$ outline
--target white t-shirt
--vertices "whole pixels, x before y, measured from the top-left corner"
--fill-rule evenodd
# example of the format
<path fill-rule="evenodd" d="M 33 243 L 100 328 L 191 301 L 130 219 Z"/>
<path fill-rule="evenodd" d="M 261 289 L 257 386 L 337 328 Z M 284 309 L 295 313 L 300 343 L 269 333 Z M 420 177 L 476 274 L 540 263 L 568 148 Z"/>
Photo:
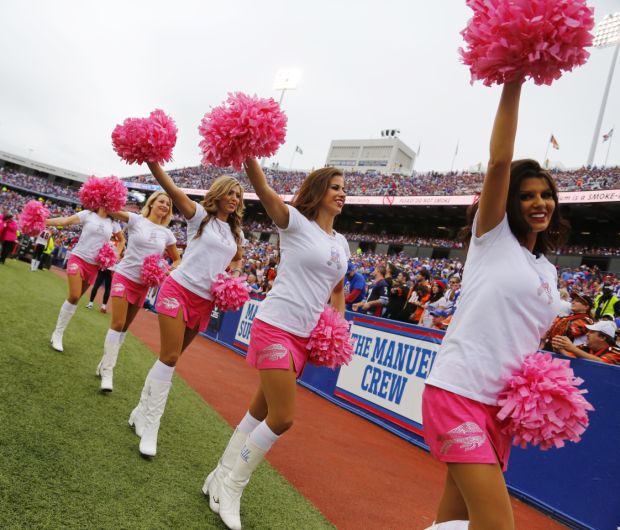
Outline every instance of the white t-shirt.
<path fill-rule="evenodd" d="M 95 260 L 102 246 L 109 241 L 112 235 L 121 231 L 120 225 L 108 217 L 102 218 L 96 213 L 89 210 L 83 210 L 76 214 L 80 220 L 82 226 L 82 230 L 77 244 L 71 252 L 88 263 L 95 264 Z"/>
<path fill-rule="evenodd" d="M 190 291 L 207 300 L 214 299 L 210 292 L 212 283 L 216 278 L 218 274 L 223 273 L 234 257 L 237 252 L 237 244 L 228 223 L 212 218 L 203 229 L 200 238 L 194 239 L 201 222 L 208 215 L 202 205 L 195 203 L 196 207 L 195 215 L 191 219 L 187 219 L 187 245 L 181 265 L 171 273 L 171 277 L 178 283 Z M 243 232 L 241 236 L 243 242 Z"/>
<path fill-rule="evenodd" d="M 497 395 L 505 388 L 505 379 L 521 366 L 525 356 L 538 350 L 540 340 L 550 326 L 558 312 L 560 299 L 557 287 L 557 271 L 544 256 L 536 257 L 519 243 L 511 231 L 506 216 L 499 225 L 479 238 L 472 236 L 464 271 L 459 307 L 455 313 L 433 365 L 426 383 L 489 405 L 497 405 Z M 476 229 L 477 217 L 474 222 L 473 233 Z"/>
<path fill-rule="evenodd" d="M 127 249 L 123 258 L 120 263 L 115 266 L 114 270 L 129 279 L 137 283 L 141 283 L 141 270 L 144 260 L 147 256 L 155 254 L 162 255 L 166 247 L 176 243 L 176 239 L 171 230 L 161 225 L 156 224 L 141 215 L 133 213 L 129 213 L 128 228 L 128 238 Z"/>
<path fill-rule="evenodd" d="M 334 288 L 345 275 L 350 254 L 349 246 L 344 236 L 335 232 L 331 236 L 319 227 L 316 222 L 309 220 L 293 207 L 289 205 L 289 223 L 286 229 L 279 229 L 281 259 L 273 287 L 259 307 L 256 318 L 300 337 L 308 337 L 314 328 Z"/>

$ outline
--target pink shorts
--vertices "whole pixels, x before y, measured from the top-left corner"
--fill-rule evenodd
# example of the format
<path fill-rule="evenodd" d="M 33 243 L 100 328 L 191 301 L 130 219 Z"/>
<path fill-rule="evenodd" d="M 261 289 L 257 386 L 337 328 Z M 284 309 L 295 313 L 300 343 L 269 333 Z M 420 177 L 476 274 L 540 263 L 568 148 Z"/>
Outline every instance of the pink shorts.
<path fill-rule="evenodd" d="M 67 275 L 74 275 L 79 274 L 83 281 L 86 281 L 89 285 L 93 285 L 95 283 L 99 269 L 97 265 L 88 263 L 76 255 L 72 254 L 68 259 L 66 271 Z"/>
<path fill-rule="evenodd" d="M 246 359 L 249 364 L 260 370 L 265 369 L 290 369 L 290 356 L 292 356 L 293 362 L 298 378 L 301 374 L 307 361 L 309 353 L 307 346 L 310 337 L 300 337 L 255 318 L 251 326 L 249 346 Z"/>
<path fill-rule="evenodd" d="M 503 471 L 506 471 L 511 447 L 512 437 L 501 432 L 502 425 L 496 416 L 501 407 L 484 404 L 427 384 L 423 394 L 422 408 L 424 436 L 432 455 L 440 461 L 454 463 L 477 463 L 492 464 L 499 463 Z"/>
<path fill-rule="evenodd" d="M 121 298 L 126 297 L 128 303 L 140 307 L 144 306 L 143 305 L 149 289 L 147 285 L 140 284 L 131 280 L 119 273 L 115 272 L 112 277 L 111 286 L 111 296 Z"/>
<path fill-rule="evenodd" d="M 212 310 L 214 304 L 212 300 L 208 300 L 197 295 L 179 284 L 170 277 L 167 277 L 161 287 L 157 299 L 155 307 L 158 313 L 175 318 L 178 314 L 179 307 L 183 312 L 183 318 L 188 329 L 195 329 L 198 324 L 198 331 L 203 331 L 206 329 L 210 319 Z"/>

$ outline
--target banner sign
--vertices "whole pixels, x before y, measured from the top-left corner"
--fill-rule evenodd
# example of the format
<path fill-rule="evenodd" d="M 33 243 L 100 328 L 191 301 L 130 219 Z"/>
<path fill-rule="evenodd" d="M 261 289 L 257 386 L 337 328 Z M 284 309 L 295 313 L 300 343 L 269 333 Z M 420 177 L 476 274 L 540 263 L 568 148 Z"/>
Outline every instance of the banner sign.
<path fill-rule="evenodd" d="M 438 195 L 428 196 L 367 196 L 347 196 L 346 204 L 361 205 L 406 206 L 440 206 L 444 205 L 457 206 L 470 206 L 474 201 L 475 195 L 442 196 Z M 593 191 L 559 192 L 559 202 L 564 204 L 602 202 L 620 202 L 620 190 L 597 190 Z M 156 185 L 131 182 L 125 182 L 126 187 L 147 190 L 158 190 L 162 188 Z M 204 196 L 208 190 L 181 188 L 184 193 L 194 196 Z M 254 193 L 245 192 L 244 200 L 258 201 L 258 196 Z M 286 202 L 291 202 L 294 195 L 279 195 Z"/>
<path fill-rule="evenodd" d="M 234 338 L 234 346 L 247 353 L 247 351 L 249 344 L 250 332 L 251 326 L 261 301 L 253 298 L 246 302 L 241 312 L 241 314 Z"/>
<path fill-rule="evenodd" d="M 391 321 L 380 319 L 370 319 L 355 315 L 351 331 L 352 337 L 355 341 L 355 354 L 351 363 L 340 368 L 334 395 L 363 408 L 412 432 L 420 434 L 422 429 L 422 395 L 424 388 L 424 382 L 432 367 L 443 333 L 439 331 L 420 328 L 416 331 L 413 326 L 407 326 Z"/>

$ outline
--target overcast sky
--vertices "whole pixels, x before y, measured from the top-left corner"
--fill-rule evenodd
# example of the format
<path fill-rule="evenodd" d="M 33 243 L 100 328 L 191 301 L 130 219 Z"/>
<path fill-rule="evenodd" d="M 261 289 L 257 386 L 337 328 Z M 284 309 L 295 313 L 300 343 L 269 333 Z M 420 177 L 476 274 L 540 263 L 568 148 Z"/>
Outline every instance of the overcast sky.
<path fill-rule="evenodd" d="M 458 143 L 454 169 L 465 169 L 487 160 L 490 129 L 500 89 L 469 84 L 469 70 L 459 62 L 460 33 L 471 13 L 462 0 L 407 0 L 215 1 L 165 0 L 133 1 L 5 0 L 0 3 L 0 149 L 83 173 L 129 175 L 147 172 L 145 166 L 127 166 L 112 152 L 110 135 L 115 125 L 130 116 L 145 116 L 155 108 L 162 108 L 176 120 L 180 132 L 170 168 L 196 165 L 200 162 L 198 125 L 204 113 L 224 100 L 228 91 L 243 91 L 277 99 L 280 94 L 272 89 L 276 69 L 296 66 L 304 72 L 297 90 L 285 93 L 283 106 L 289 118 L 287 141 L 273 160 L 288 168 L 297 144 L 304 152 L 294 158 L 293 167 L 308 168 L 324 166 L 331 139 L 378 138 L 382 128 L 400 128 L 402 140 L 415 150 L 422 145 L 416 170 L 449 170 Z M 549 158 L 575 168 L 586 162 L 605 83 L 612 60 L 613 48 L 592 49 L 589 62 L 547 88 L 528 83 L 524 91 L 515 157 L 543 158 L 551 132 L 558 139 L 560 151 L 550 150 Z M 616 125 L 608 165 L 620 165 L 620 68 L 618 64 L 600 135 Z M 597 22 L 606 14 L 620 10 L 620 0 L 591 0 Z M 595 163 L 603 164 L 609 143 L 598 144 Z"/>

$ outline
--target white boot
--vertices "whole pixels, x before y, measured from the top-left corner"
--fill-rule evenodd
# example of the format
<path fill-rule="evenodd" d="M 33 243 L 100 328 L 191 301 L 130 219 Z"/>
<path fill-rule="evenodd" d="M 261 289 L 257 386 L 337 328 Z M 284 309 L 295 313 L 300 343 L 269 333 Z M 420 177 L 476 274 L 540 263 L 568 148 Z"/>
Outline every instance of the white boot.
<path fill-rule="evenodd" d="M 136 434 L 140 437 L 142 437 L 146 420 L 145 416 L 146 404 L 149 392 L 149 387 L 150 379 L 147 377 L 141 393 L 140 400 L 137 406 L 132 411 L 128 420 L 130 426 L 134 427 Z"/>
<path fill-rule="evenodd" d="M 228 528 L 232 530 L 241 530 L 240 513 L 240 500 L 243 492 L 249 481 L 251 475 L 258 465 L 263 459 L 266 452 L 254 444 L 249 440 L 246 440 L 245 444 L 238 455 L 231 471 L 220 484 L 219 493 L 219 514 L 221 519 Z"/>
<path fill-rule="evenodd" d="M 454 521 L 449 521 L 441 523 L 433 523 L 433 525 L 424 530 L 468 530 L 469 526 L 469 521 L 459 520 L 452 520 Z"/>
<path fill-rule="evenodd" d="M 145 414 L 145 421 L 140 443 L 139 450 L 143 456 L 156 456 L 158 431 L 161 419 L 172 383 L 160 381 L 156 379 L 151 379 L 149 383 L 149 388 L 146 401 Z"/>
<path fill-rule="evenodd" d="M 32 259 L 31 262 L 31 271 L 35 271 L 38 269 L 39 261 L 34 259 Z"/>
<path fill-rule="evenodd" d="M 209 497 L 209 505 L 211 510 L 217 514 L 219 511 L 219 491 L 221 483 L 230 472 L 237 458 L 247 439 L 247 434 L 243 433 L 237 428 L 233 433 L 224 452 L 219 461 L 215 469 L 210 472 L 205 481 L 202 488 L 203 494 Z"/>
<path fill-rule="evenodd" d="M 106 339 L 104 346 L 104 354 L 98 366 L 98 371 L 101 377 L 101 383 L 100 387 L 102 391 L 113 391 L 113 370 L 116 364 L 120 347 L 120 343 L 116 340 L 112 340 Z"/>
<path fill-rule="evenodd" d="M 61 352 L 63 351 L 63 347 L 62 340 L 64 331 L 74 314 L 77 307 L 76 306 L 65 301 L 62 306 L 58 316 L 56 327 L 51 338 L 51 343 L 54 350 Z"/>

